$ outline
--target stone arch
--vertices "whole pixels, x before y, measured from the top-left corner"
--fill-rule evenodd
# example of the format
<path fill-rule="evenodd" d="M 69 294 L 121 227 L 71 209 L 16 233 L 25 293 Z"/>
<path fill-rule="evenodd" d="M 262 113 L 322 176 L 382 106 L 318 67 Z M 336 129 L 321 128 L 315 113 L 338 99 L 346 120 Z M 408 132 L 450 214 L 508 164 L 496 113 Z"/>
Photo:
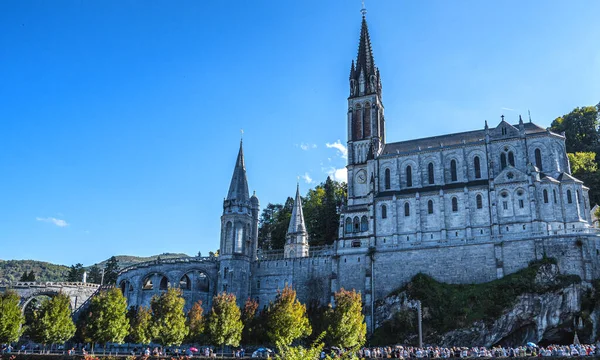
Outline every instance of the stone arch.
<path fill-rule="evenodd" d="M 347 217 L 345 221 L 345 232 L 348 233 L 352 233 L 353 231 L 352 223 L 352 219 L 349 217 Z"/>
<path fill-rule="evenodd" d="M 401 176 L 400 183 L 407 187 L 412 187 L 418 185 L 418 163 L 411 159 L 407 159 L 402 162 L 400 166 Z"/>
<path fill-rule="evenodd" d="M 184 274 L 181 278 L 179 282 L 179 288 L 182 290 L 191 290 L 191 285 L 192 287 L 191 280 L 187 274 Z"/>
<path fill-rule="evenodd" d="M 35 291 L 25 297 L 21 298 L 20 306 L 22 312 L 25 312 L 26 307 L 30 304 L 32 300 L 39 297 L 44 296 L 52 298 L 56 296 L 60 293 L 60 291 L 48 289 L 42 289 L 38 291 Z M 69 303 L 69 305 L 72 312 L 73 309 L 73 304 Z"/>

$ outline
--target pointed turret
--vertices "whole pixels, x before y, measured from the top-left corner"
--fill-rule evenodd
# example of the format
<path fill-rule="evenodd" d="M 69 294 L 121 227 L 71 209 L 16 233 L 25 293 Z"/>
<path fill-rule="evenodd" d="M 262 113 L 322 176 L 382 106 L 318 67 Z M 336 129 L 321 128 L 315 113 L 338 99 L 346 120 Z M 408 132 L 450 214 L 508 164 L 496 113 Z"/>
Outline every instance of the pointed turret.
<path fill-rule="evenodd" d="M 242 141 L 240 141 L 240 147 L 235 166 L 229 190 L 227 200 L 236 200 L 240 202 L 247 202 L 249 199 L 249 193 L 245 167 L 244 161 Z"/>
<path fill-rule="evenodd" d="M 352 61 L 350 78 L 351 82 L 351 97 L 369 94 L 379 94 L 381 86 L 380 81 L 379 71 L 375 65 L 368 27 L 366 20 L 365 13 L 363 12 L 360 38 L 356 62 Z"/>
<path fill-rule="evenodd" d="M 302 207 L 302 202 L 299 189 L 299 183 L 297 186 L 297 190 L 295 198 L 294 206 L 292 212 L 291 219 L 289 224 L 287 233 L 288 235 L 302 232 L 306 233 L 306 229 L 304 219 Z"/>
<path fill-rule="evenodd" d="M 297 190 L 291 217 L 286 236 L 286 243 L 284 249 L 284 254 L 286 258 L 308 257 L 308 235 L 306 229 L 302 207 L 302 202 L 299 189 L 299 183 L 297 186 Z"/>

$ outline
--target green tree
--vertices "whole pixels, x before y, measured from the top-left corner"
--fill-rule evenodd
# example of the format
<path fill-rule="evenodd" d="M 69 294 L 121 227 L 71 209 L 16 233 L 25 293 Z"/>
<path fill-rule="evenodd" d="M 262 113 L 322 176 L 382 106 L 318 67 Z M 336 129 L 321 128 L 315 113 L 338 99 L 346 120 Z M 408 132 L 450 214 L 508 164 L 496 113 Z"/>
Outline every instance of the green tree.
<path fill-rule="evenodd" d="M 324 334 L 321 334 L 312 344 L 310 347 L 306 348 L 302 346 L 296 346 L 282 345 L 278 347 L 278 353 L 275 357 L 275 359 L 280 360 L 317 360 L 321 359 L 320 355 L 323 349 L 324 345 L 322 341 Z M 332 359 L 329 356 L 325 359 Z"/>
<path fill-rule="evenodd" d="M 17 293 L 9 290 L 2 294 L 0 294 L 0 343 L 4 344 L 14 342 L 18 340 L 21 334 L 23 324 L 25 319 L 20 307 L 20 298 Z"/>
<path fill-rule="evenodd" d="M 345 202 L 347 192 L 345 183 L 337 182 L 328 177 L 325 182 L 308 191 L 307 196 L 303 200 L 304 214 L 311 245 L 330 245 L 338 238 L 339 220 L 338 208 Z"/>
<path fill-rule="evenodd" d="M 81 263 L 77 263 L 77 264 L 71 266 L 67 276 L 67 281 L 72 282 L 81 282 L 83 278 L 83 275 L 85 271 L 82 264 Z"/>
<path fill-rule="evenodd" d="M 243 325 L 242 338 L 242 343 L 247 344 L 258 343 L 256 335 L 257 332 L 256 315 L 258 307 L 258 301 L 248 298 L 245 303 L 244 307 L 242 311 L 242 321 Z"/>
<path fill-rule="evenodd" d="M 35 271 L 31 270 L 28 275 L 28 280 L 26 281 L 30 281 L 34 282 L 36 281 L 36 277 L 34 272 Z"/>
<path fill-rule="evenodd" d="M 599 125 L 598 110 L 597 106 L 586 106 L 584 107 L 578 107 L 569 113 L 555 119 L 551 125 L 551 130 L 558 133 L 565 132 L 567 152 L 573 153 L 578 152 L 598 152 L 598 147 L 600 143 L 600 136 L 598 130 Z"/>
<path fill-rule="evenodd" d="M 327 333 L 330 344 L 343 348 L 358 348 L 364 344 L 366 339 L 366 325 L 364 316 L 362 312 L 362 303 L 361 294 L 354 291 L 348 291 L 343 289 L 334 294 L 334 300 L 335 306 L 330 313 L 329 318 L 329 326 Z"/>
<path fill-rule="evenodd" d="M 193 343 L 200 343 L 203 339 L 203 335 L 205 327 L 205 319 L 203 314 L 202 301 L 198 300 L 192 307 L 188 313 L 187 320 L 187 324 L 189 331 L 187 338 L 187 341 Z"/>
<path fill-rule="evenodd" d="M 26 270 L 22 275 L 19 281 L 23 282 L 30 281 L 28 280 L 29 276 Z"/>
<path fill-rule="evenodd" d="M 182 343 L 188 332 L 184 310 L 185 301 L 181 295 L 180 289 L 170 288 L 159 296 L 154 296 L 151 301 L 152 319 L 151 331 L 154 339 L 160 344 L 164 346 L 178 346 Z"/>
<path fill-rule="evenodd" d="M 267 322 L 266 327 L 267 331 L 267 335 L 271 342 L 279 347 L 291 345 L 293 341 L 304 336 L 308 336 L 313 332 L 306 313 L 306 307 L 297 300 L 295 291 L 290 286 L 286 286 L 273 303 L 269 307 L 267 311 Z"/>
<path fill-rule="evenodd" d="M 240 309 L 237 305 L 235 295 L 223 292 L 214 297 L 212 307 L 208 319 L 207 328 L 213 343 L 222 347 L 226 345 L 231 346 L 239 346 L 241 338 L 243 326 Z"/>
<path fill-rule="evenodd" d="M 60 293 L 52 298 L 44 300 L 41 304 L 40 309 L 34 313 L 34 320 L 31 326 L 30 333 L 34 341 L 45 345 L 63 343 L 73 337 L 76 329 L 72 319 L 70 307 L 70 300 L 67 295 Z"/>
<path fill-rule="evenodd" d="M 117 258 L 113 255 L 107 262 L 105 265 L 104 272 L 104 284 L 112 285 L 116 284 L 117 278 L 118 278 L 119 266 Z"/>
<path fill-rule="evenodd" d="M 89 335 L 93 342 L 103 344 L 105 348 L 107 342 L 122 344 L 129 330 L 129 321 L 126 316 L 127 308 L 127 301 L 119 289 L 113 288 L 106 291 L 102 291 L 91 299 L 89 311 L 88 327 Z"/>
<path fill-rule="evenodd" d="M 568 157 L 571 167 L 571 171 L 574 176 L 582 175 L 584 173 L 593 173 L 598 170 L 598 166 L 596 162 L 596 152 L 576 152 L 574 153 L 567 153 Z"/>
<path fill-rule="evenodd" d="M 130 327 L 129 329 L 128 342 L 139 344 L 148 344 L 152 339 L 151 327 L 152 317 L 151 311 L 148 307 L 140 306 L 138 307 L 131 307 L 128 311 L 127 316 L 129 320 Z"/>
<path fill-rule="evenodd" d="M 95 265 L 94 265 L 90 267 L 88 271 L 87 282 L 95 284 L 101 284 L 102 280 L 102 271 L 99 266 Z"/>

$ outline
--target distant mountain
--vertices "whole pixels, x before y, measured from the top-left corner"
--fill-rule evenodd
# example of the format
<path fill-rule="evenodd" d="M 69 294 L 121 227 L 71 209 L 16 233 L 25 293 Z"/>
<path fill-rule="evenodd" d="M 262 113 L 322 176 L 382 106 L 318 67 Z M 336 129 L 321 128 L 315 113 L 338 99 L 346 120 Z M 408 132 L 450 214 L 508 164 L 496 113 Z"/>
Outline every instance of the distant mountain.
<path fill-rule="evenodd" d="M 29 272 L 33 270 L 36 276 L 36 281 L 65 281 L 69 270 L 69 266 L 53 264 L 51 263 L 33 260 L 0 260 L 0 284 L 5 282 L 18 281 L 24 272 Z M 125 255 L 114 256 L 117 258 L 120 268 L 122 268 L 143 262 L 156 260 L 159 256 L 162 259 L 180 258 L 191 257 L 186 254 L 180 253 L 166 253 L 147 257 L 140 257 Z M 102 268 L 108 260 L 95 264 Z"/>

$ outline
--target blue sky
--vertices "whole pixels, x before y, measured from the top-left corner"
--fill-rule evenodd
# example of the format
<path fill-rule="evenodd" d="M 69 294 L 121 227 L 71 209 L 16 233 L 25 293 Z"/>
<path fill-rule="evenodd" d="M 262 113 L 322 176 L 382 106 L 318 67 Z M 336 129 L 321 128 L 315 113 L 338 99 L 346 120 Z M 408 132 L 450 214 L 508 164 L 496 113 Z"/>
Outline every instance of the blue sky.
<path fill-rule="evenodd" d="M 0 3 L 0 259 L 37 259 L 70 265 L 79 262 L 89 265 L 117 254 L 150 255 L 164 252 L 207 253 L 218 248 L 222 201 L 227 192 L 240 139 L 242 128 L 250 190 L 255 190 L 263 206 L 293 196 L 298 176 L 303 192 L 333 174 L 343 178 L 349 64 L 356 55 L 360 26 L 360 0 L 302 1 L 8 1 Z M 482 128 L 486 118 L 493 126 L 504 113 L 512 123 L 530 110 L 534 122 L 544 126 L 576 107 L 600 102 L 600 1 L 523 1 L 427 1 L 367 0 L 367 15 L 376 63 L 381 70 L 388 142 Z"/>

